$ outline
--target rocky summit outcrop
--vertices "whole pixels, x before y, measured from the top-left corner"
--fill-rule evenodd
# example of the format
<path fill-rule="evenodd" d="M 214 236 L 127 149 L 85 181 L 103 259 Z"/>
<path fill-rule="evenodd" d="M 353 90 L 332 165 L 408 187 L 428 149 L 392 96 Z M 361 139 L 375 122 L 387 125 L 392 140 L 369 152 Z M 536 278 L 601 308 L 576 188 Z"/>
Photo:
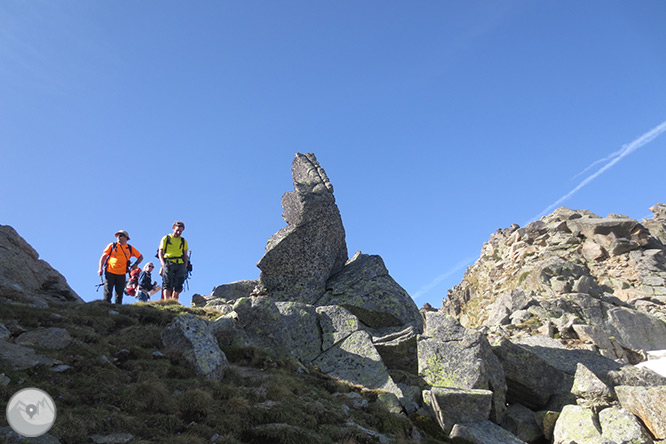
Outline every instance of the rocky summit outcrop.
<path fill-rule="evenodd" d="M 277 299 L 314 303 L 324 292 L 327 279 L 332 275 L 341 271 L 348 257 L 343 224 L 333 193 L 333 188 L 325 172 L 312 153 L 295 155 L 292 170 L 294 191 L 285 193 L 282 198 L 283 218 L 288 225 L 279 231 L 267 241 L 266 252 L 257 265 L 261 270 L 259 281 L 260 290 Z"/>
<path fill-rule="evenodd" d="M 666 249 L 662 241 L 666 213 L 660 204 L 652 208 L 656 218 L 640 223 L 625 216 L 613 215 L 603 218 L 588 211 L 560 208 L 551 214 L 522 228 L 516 225 L 493 234 L 482 250 L 480 259 L 468 269 L 461 283 L 451 290 L 444 304 L 446 310 L 467 327 L 486 327 L 501 336 L 513 337 L 538 333 L 574 343 L 584 348 L 598 350 L 605 356 L 633 363 L 641 361 L 644 351 L 666 349 Z"/>
<path fill-rule="evenodd" d="M 45 261 L 40 259 L 38 254 L 12 227 L 5 225 L 0 225 L 0 304 L 17 302 L 30 304 L 42 307 L 52 303 L 58 303 L 70 301 L 84 302 L 67 283 L 65 278 Z"/>
<path fill-rule="evenodd" d="M 381 257 L 358 252 L 345 262 L 344 230 L 327 176 L 312 154 L 297 154 L 292 169 L 295 191 L 283 197 L 284 218 L 288 225 L 269 240 L 266 255 L 259 261 L 260 277 L 255 281 L 240 281 L 217 286 L 210 296 L 197 296 L 196 305 L 215 309 L 221 314 L 209 327 L 220 344 L 257 347 L 315 366 L 327 374 L 367 388 L 384 391 L 404 413 L 428 412 L 454 442 L 575 442 L 601 442 L 650 442 L 662 432 L 648 431 L 640 425 L 646 409 L 619 399 L 616 387 L 655 388 L 666 386 L 666 378 L 628 364 L 643 360 L 642 351 L 666 346 L 666 325 L 663 321 L 664 247 L 660 237 L 650 232 L 663 226 L 658 220 L 642 224 L 622 216 L 599 217 L 587 211 L 560 210 L 522 229 L 517 226 L 498 231 L 484 247 L 480 260 L 468 270 L 462 283 L 452 291 L 442 310 L 419 310 L 407 293 L 390 275 Z M 581 435 L 565 433 L 569 427 L 577 428 Z M 586 429 L 589 424 L 596 425 L 598 434 Z"/>
<path fill-rule="evenodd" d="M 616 214 L 600 217 L 588 211 L 562 208 L 522 228 L 517 225 L 496 232 L 483 246 L 479 260 L 467 270 L 461 283 L 452 289 L 444 301 L 443 310 L 466 327 L 485 333 L 504 371 L 507 386 L 506 400 L 509 405 L 502 426 L 527 442 L 535 442 L 535 428 L 518 426 L 535 422 L 543 435 L 554 443 L 653 443 L 664 439 L 662 400 L 666 377 L 630 365 L 646 360 L 647 351 L 666 349 L 666 254 L 665 239 L 666 209 L 658 204 L 651 209 L 655 217 L 641 222 Z"/>
<path fill-rule="evenodd" d="M 423 327 L 423 320 L 417 307 L 407 292 L 391 277 L 381 257 L 358 252 L 348 261 L 344 229 L 330 181 L 313 154 L 296 154 L 292 167 L 294 190 L 282 196 L 283 217 L 288 225 L 268 240 L 265 254 L 257 264 L 261 271 L 257 281 L 240 281 L 215 287 L 210 296 L 197 295 L 194 305 L 218 309 L 222 315 L 210 326 L 221 344 L 253 345 L 283 356 L 291 356 L 307 364 L 315 365 L 328 374 L 364 387 L 388 391 L 400 400 L 406 410 L 415 410 L 412 394 L 421 391 L 415 385 L 400 387 L 393 378 L 399 372 L 418 374 L 417 338 Z"/>

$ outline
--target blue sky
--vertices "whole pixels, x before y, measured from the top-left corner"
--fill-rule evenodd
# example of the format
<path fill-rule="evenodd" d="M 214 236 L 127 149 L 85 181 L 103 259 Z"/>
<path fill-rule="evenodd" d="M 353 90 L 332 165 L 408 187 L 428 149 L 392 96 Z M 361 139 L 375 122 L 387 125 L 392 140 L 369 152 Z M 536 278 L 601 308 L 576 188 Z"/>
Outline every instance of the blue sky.
<path fill-rule="evenodd" d="M 665 200 L 666 112 L 666 3 L 660 0 L 626 1 L 346 1 L 324 2 L 300 1 L 94 1 L 3 0 L 0 4 L 0 146 L 2 157 L 0 223 L 13 226 L 88 301 L 101 298 L 94 288 L 99 257 L 117 229 L 129 230 L 132 244 L 150 259 L 174 220 L 184 220 L 195 270 L 181 301 L 188 305 L 193 293 L 209 294 L 216 285 L 260 276 L 256 265 L 270 236 L 286 224 L 281 218 L 280 195 L 292 189 L 290 166 L 296 152 L 314 152 L 331 179 L 346 231 L 350 256 L 357 250 L 382 256 L 392 276 L 410 293 L 420 308 L 426 301 L 437 307 L 496 229 L 532 221 L 554 204 L 587 209 L 599 214 L 620 213 L 639 219 L 651 216 L 648 207 Z"/>

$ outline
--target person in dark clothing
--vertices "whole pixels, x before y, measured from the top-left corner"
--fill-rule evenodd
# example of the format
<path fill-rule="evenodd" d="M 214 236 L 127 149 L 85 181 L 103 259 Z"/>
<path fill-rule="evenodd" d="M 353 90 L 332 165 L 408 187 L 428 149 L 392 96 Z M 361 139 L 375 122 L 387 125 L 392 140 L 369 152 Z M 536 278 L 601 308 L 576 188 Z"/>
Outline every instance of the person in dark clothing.
<path fill-rule="evenodd" d="M 151 272 L 153 271 L 154 267 L 153 263 L 149 262 L 143 267 L 143 271 L 139 274 L 138 288 L 138 292 L 137 296 L 140 302 L 146 302 L 150 300 L 150 296 L 160 291 L 161 287 L 157 283 L 152 280 Z"/>

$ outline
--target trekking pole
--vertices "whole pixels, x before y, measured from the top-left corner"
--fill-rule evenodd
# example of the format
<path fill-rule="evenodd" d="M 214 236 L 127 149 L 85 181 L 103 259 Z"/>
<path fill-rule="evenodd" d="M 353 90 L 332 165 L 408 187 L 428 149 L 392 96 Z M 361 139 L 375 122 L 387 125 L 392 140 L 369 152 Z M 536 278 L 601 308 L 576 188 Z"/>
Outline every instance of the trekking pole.
<path fill-rule="evenodd" d="M 95 284 L 96 290 L 96 292 L 98 292 L 101 286 L 102 287 L 104 284 L 102 276 L 100 276 L 101 283 L 96 285 Z"/>
<path fill-rule="evenodd" d="M 186 270 L 186 275 L 185 284 L 187 288 L 188 292 L 189 290 L 189 279 L 191 275 L 191 268 L 192 270 L 191 263 L 191 258 L 192 252 L 191 249 L 188 253 L 188 266 L 189 270 Z"/>

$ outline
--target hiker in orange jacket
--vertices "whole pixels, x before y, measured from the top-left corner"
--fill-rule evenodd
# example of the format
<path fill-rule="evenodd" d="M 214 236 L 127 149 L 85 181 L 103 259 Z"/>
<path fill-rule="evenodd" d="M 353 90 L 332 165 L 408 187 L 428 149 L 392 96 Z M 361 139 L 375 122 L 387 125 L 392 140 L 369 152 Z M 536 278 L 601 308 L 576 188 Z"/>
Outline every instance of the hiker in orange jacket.
<path fill-rule="evenodd" d="M 115 300 L 115 304 L 122 304 L 123 294 L 126 282 L 126 274 L 132 269 L 136 268 L 143 258 L 140 252 L 127 243 L 130 238 L 126 230 L 120 230 L 115 233 L 117 242 L 110 243 L 105 249 L 100 257 L 98 273 L 101 277 L 104 273 L 104 300 L 110 303 L 114 287 L 116 296 Z M 132 264 L 130 264 L 131 257 L 135 257 L 136 261 Z"/>

